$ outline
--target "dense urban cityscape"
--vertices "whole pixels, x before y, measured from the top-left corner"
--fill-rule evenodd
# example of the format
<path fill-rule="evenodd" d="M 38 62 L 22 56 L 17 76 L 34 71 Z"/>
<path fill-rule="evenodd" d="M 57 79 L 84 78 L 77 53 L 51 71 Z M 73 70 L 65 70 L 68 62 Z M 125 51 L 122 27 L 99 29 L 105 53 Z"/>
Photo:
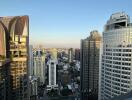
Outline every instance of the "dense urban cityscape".
<path fill-rule="evenodd" d="M 31 36 L 30 29 L 33 26 L 29 23 L 32 22 L 29 15 L 21 15 L 9 16 L 0 17 L 0 100 L 132 100 L 132 25 L 131 20 L 132 16 L 129 15 L 129 13 L 123 11 L 111 12 L 111 15 L 106 15 L 109 16 L 105 19 L 105 23 L 102 27 L 103 31 L 101 32 L 97 29 L 91 29 L 86 38 L 79 38 L 79 47 L 70 46 L 64 47 L 46 47 L 41 43 L 37 43 L 37 39 L 35 40 L 36 42 L 32 43 L 30 41 Z M 74 37 L 71 36 L 74 42 Z M 42 36 L 38 34 L 40 37 Z"/>

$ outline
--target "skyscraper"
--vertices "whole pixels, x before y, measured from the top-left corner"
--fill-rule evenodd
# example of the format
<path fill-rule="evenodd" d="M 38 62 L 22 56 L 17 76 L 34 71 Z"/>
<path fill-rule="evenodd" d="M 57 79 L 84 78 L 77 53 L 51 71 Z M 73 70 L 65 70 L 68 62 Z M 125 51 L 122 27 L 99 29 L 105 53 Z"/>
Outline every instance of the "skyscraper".
<path fill-rule="evenodd" d="M 48 80 L 47 89 L 49 91 L 53 89 L 57 90 L 58 88 L 58 83 L 57 85 L 58 81 L 57 83 L 58 77 L 57 79 L 58 75 L 58 69 L 57 71 L 58 67 L 57 69 L 58 63 L 58 62 L 57 58 L 58 60 L 57 55 L 57 49 L 54 48 L 50 50 L 50 56 L 51 56 L 47 63 L 47 68 L 48 78 L 47 76 Z"/>
<path fill-rule="evenodd" d="M 29 47 L 29 76 L 33 75 L 33 46 L 31 44 Z"/>
<path fill-rule="evenodd" d="M 0 17 L 0 54 L 4 54 L 6 58 L 9 58 L 11 62 L 10 65 L 10 67 L 9 74 L 11 78 L 10 83 L 11 90 L 10 94 L 11 94 L 10 100 L 28 100 L 28 94 L 27 96 L 28 90 L 28 55 L 29 37 L 29 20 L 28 16 L 17 16 L 13 17 Z"/>
<path fill-rule="evenodd" d="M 58 84 L 57 79 L 57 61 L 53 59 L 50 59 L 48 62 L 47 68 L 48 70 L 48 82 L 47 89 L 48 91 L 53 89 L 57 90 L 58 89 L 58 85 L 57 82 Z"/>
<path fill-rule="evenodd" d="M 100 33 L 99 35 L 98 31 L 95 30 L 91 32 L 89 37 L 83 40 L 81 40 L 81 100 L 97 100 L 98 98 L 98 83 L 99 67 L 99 53 L 101 38 Z"/>
<path fill-rule="evenodd" d="M 38 84 L 39 85 L 43 85 L 45 82 L 45 66 L 46 68 L 45 61 L 45 55 L 42 49 L 40 48 L 39 48 L 34 51 L 32 52 L 34 52 L 33 59 L 33 68 L 34 66 L 33 70 L 34 74 L 33 75 L 37 77 L 39 81 Z"/>
<path fill-rule="evenodd" d="M 110 18 L 107 22 L 103 33 L 103 43 L 101 53 L 100 68 L 100 80 L 101 80 L 99 84 L 99 100 L 109 100 L 114 97 L 128 92 L 131 90 L 132 90 L 132 68 L 132 32 L 132 24 L 130 23 L 130 19 L 128 15 L 123 12 L 119 12 L 119 13 L 112 14 Z"/>
<path fill-rule="evenodd" d="M 81 61 L 80 60 L 80 49 L 75 49 L 75 60 Z"/>
<path fill-rule="evenodd" d="M 69 62 L 73 62 L 74 59 L 73 48 L 70 48 L 68 51 L 68 60 Z"/>

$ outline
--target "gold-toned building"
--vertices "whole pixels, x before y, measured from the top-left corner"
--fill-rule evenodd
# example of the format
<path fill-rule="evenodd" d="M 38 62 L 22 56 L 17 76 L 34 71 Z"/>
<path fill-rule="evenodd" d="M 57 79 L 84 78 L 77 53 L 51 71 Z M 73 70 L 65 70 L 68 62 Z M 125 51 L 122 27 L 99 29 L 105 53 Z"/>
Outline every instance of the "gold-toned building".
<path fill-rule="evenodd" d="M 10 71 L 9 69 L 11 79 L 10 82 L 11 91 L 10 94 L 11 95 L 10 100 L 28 100 L 28 56 L 29 38 L 29 17 L 27 16 L 17 16 L 13 17 L 0 17 L 0 55 L 6 56 L 5 57 L 10 59 L 11 63 L 10 64 Z"/>

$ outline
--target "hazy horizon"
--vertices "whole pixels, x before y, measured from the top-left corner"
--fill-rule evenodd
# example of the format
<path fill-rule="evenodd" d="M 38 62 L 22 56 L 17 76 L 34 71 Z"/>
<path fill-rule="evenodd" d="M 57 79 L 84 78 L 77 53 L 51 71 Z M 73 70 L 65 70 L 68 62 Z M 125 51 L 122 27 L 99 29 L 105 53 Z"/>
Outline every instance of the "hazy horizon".
<path fill-rule="evenodd" d="M 132 1 L 128 0 L 121 1 L 109 0 L 111 1 L 105 0 L 100 0 L 100 2 L 96 0 L 41 0 L 37 1 L 29 0 L 14 0 L 10 2 L 8 1 L 10 0 L 3 0 L 5 1 L 1 1 L 1 8 L 0 10 L 1 14 L 0 16 L 12 16 L 27 15 L 29 16 L 30 24 L 30 44 L 36 45 L 43 45 L 46 47 L 74 47 L 72 48 L 80 47 L 80 40 L 88 37 L 91 30 L 97 30 L 101 33 L 102 33 L 104 26 L 106 22 L 109 18 L 111 14 L 124 11 L 125 12 L 131 17 L 132 15 L 132 9 L 131 7 Z"/>

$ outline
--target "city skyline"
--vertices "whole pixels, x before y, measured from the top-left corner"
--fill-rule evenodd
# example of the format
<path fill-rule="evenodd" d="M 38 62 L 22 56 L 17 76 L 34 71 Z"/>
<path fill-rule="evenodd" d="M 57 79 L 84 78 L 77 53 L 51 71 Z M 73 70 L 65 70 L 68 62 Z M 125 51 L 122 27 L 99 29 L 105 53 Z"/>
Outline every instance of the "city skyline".
<path fill-rule="evenodd" d="M 122 1 L 118 1 L 110 0 L 112 1 L 100 0 L 97 5 L 97 0 L 87 1 L 89 0 L 82 0 L 84 1 L 76 0 L 71 1 L 69 0 L 65 0 L 67 1 L 61 0 L 53 1 L 49 0 L 41 1 L 43 0 L 38 1 L 24 0 L 15 0 L 11 2 L 8 1 L 10 0 L 4 0 L 6 1 L 1 1 L 1 6 L 0 13 L 1 11 L 1 16 L 6 16 L 25 15 L 29 15 L 30 19 L 30 44 L 37 45 L 37 44 L 44 45 L 44 47 L 65 47 L 69 48 L 71 47 L 76 48 L 80 47 L 80 39 L 88 36 L 90 31 L 95 29 L 102 33 L 103 28 L 107 18 L 108 18 L 111 13 L 123 11 L 127 13 L 131 16 L 132 16 L 131 9 L 132 11 L 131 5 L 130 5 L 132 1 L 128 0 Z"/>
<path fill-rule="evenodd" d="M 117 11 L 112 13 L 105 19 L 105 23 L 103 26 L 102 36 L 101 37 L 99 29 L 94 29 L 90 28 L 90 33 L 83 39 L 81 34 L 66 34 L 67 36 L 63 34 L 56 34 L 53 37 L 52 34 L 47 34 L 51 37 L 45 37 L 41 34 L 36 34 L 36 37 L 33 39 L 34 35 L 29 34 L 29 31 L 32 26 L 28 21 L 32 22 L 32 18 L 30 19 L 29 15 L 26 14 L 14 16 L 9 14 L 10 16 L 0 17 L 0 100 L 49 100 L 53 99 L 58 100 L 113 100 L 119 97 L 124 95 L 125 97 L 131 99 L 132 97 L 125 96 L 130 94 L 132 90 L 132 40 L 132 29 L 131 16 L 125 12 L 121 12 Z M 42 21 L 42 22 L 39 26 L 42 32 L 45 28 L 41 28 L 43 26 L 43 19 L 37 19 Z M 35 43 L 30 42 L 34 45 L 29 44 L 29 37 L 35 41 Z M 39 43 L 39 39 L 41 42 L 41 37 L 44 43 Z M 91 20 L 93 23 L 97 21 L 96 17 L 95 20 Z M 66 26 L 63 23 L 61 27 Z M 65 36 L 65 38 L 61 38 L 61 36 Z M 80 48 L 76 45 L 80 44 Z M 79 40 L 75 37 L 81 38 Z M 38 27 L 36 24 L 36 30 Z M 54 31 L 53 29 L 48 31 Z M 59 41 L 55 41 L 56 38 Z M 80 43 L 76 43 L 78 40 Z M 46 47 L 47 44 L 50 47 Z M 64 29 L 60 31 L 65 31 Z M 58 24 L 55 25 L 58 27 Z M 37 47 L 35 46 L 37 43 Z M 44 41 L 47 40 L 47 42 Z"/>

